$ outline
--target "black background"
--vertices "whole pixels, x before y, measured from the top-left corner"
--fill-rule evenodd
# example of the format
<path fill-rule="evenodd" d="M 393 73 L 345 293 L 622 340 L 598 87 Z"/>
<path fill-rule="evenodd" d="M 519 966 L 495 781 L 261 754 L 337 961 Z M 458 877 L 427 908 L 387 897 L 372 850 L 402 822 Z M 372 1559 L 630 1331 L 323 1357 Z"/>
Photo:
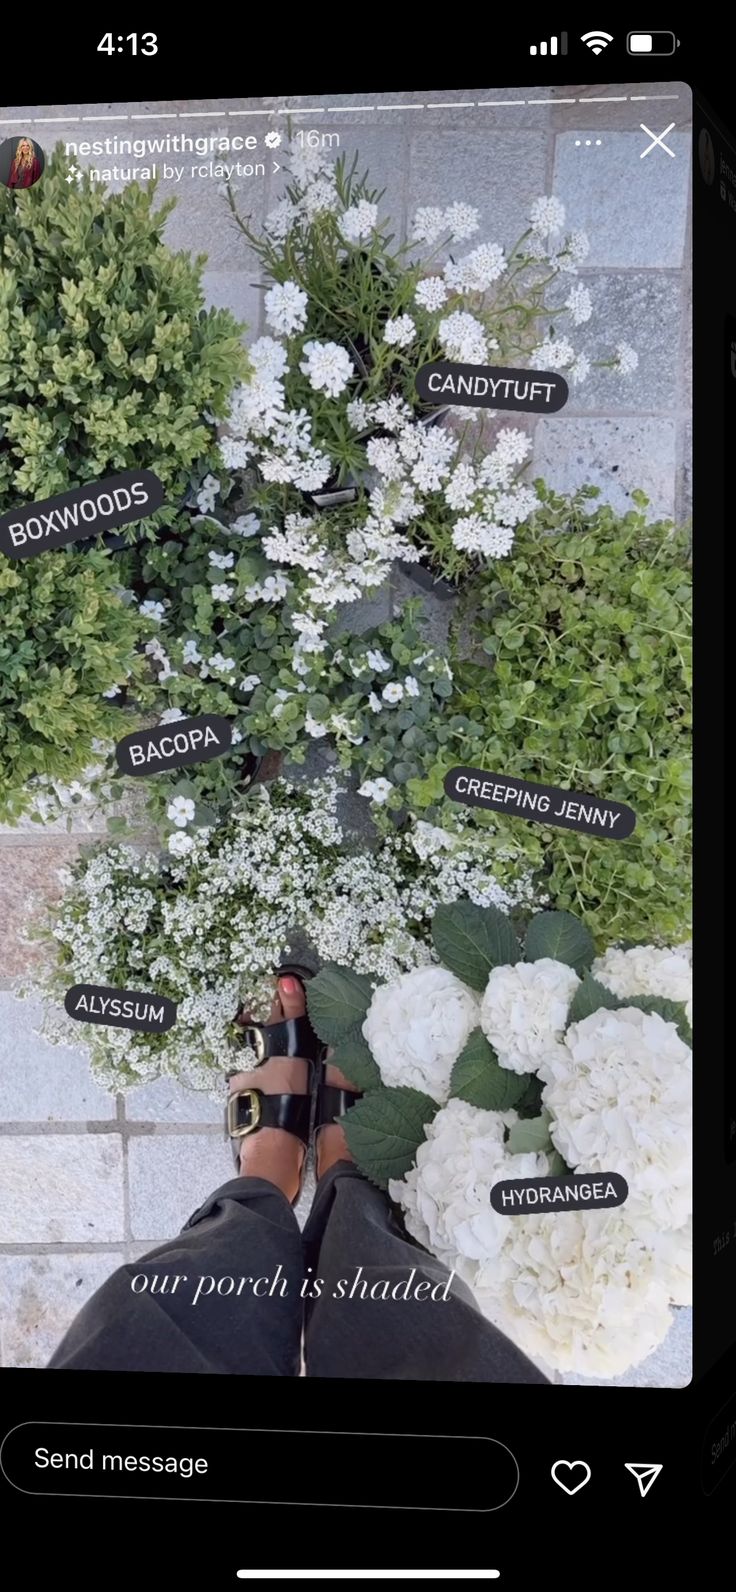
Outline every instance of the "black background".
<path fill-rule="evenodd" d="M 707 1426 L 736 1386 L 734 1307 L 736 1168 L 727 1164 L 724 1141 L 723 752 L 724 571 L 725 479 L 733 454 L 733 409 L 726 432 L 723 377 L 725 316 L 736 313 L 736 249 L 725 211 L 699 181 L 694 162 L 695 368 L 696 686 L 696 989 L 698 1048 L 696 1064 L 696 1382 L 686 1390 L 595 1389 L 255 1380 L 4 1371 L 0 1380 L 0 1436 L 22 1421 L 92 1421 L 242 1429 L 230 1440 L 233 1472 L 242 1474 L 242 1497 L 283 1497 L 279 1479 L 294 1465 L 289 1436 L 264 1443 L 254 1428 L 319 1429 L 336 1433 L 325 1471 L 349 1468 L 340 1431 L 484 1434 L 506 1443 L 518 1459 L 522 1479 L 513 1500 L 499 1513 L 393 1512 L 359 1507 L 365 1495 L 354 1444 L 347 1479 L 356 1508 L 32 1497 L 0 1482 L 15 1551 L 26 1567 L 15 1585 L 46 1587 L 67 1576 L 75 1587 L 236 1587 L 235 1568 L 273 1565 L 468 1566 L 501 1568 L 500 1587 L 656 1587 L 670 1574 L 676 1587 L 688 1584 L 682 1556 L 694 1531 L 702 1581 L 728 1551 L 736 1465 L 708 1499 L 700 1475 Z M 351 18 L 321 9 L 286 18 L 225 12 L 157 26 L 149 19 L 89 21 L 84 11 L 58 13 L 34 29 L 34 57 L 21 29 L 13 44 L 12 98 L 16 105 L 348 91 L 440 86 L 634 82 L 676 78 L 694 84 L 698 136 L 701 95 L 733 126 L 730 38 L 714 11 L 681 30 L 677 55 L 638 63 L 624 51 L 627 25 L 591 15 L 525 21 L 509 36 L 497 11 L 440 17 L 414 12 L 403 30 L 382 11 Z M 159 34 L 159 56 L 133 59 L 96 53 L 103 31 L 126 34 L 136 27 Z M 590 1463 L 591 1483 L 570 1499 L 551 1482 L 550 1467 L 557 1458 Z M 529 58 L 529 42 L 566 25 L 571 49 L 567 58 Z M 407 1490 L 397 1448 L 387 1436 L 383 1463 L 398 1509 Z M 623 1462 L 661 1462 L 665 1468 L 644 1501 Z M 577 39 L 597 19 L 616 39 L 597 59 Z M 730 1249 L 713 1259 L 713 1234 L 730 1229 Z M 194 1452 L 207 1453 L 204 1430 Z"/>

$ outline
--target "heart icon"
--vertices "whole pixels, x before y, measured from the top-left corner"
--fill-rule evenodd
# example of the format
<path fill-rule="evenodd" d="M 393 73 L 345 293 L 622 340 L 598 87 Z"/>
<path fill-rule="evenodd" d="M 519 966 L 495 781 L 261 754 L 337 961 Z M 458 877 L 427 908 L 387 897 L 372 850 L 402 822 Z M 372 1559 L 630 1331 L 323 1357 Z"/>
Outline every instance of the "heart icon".
<path fill-rule="evenodd" d="M 559 1460 L 551 1467 L 551 1475 L 556 1484 L 569 1495 L 573 1495 L 586 1485 L 592 1475 L 589 1465 L 581 1460 L 572 1462 Z M 577 1473 L 582 1478 L 573 1482 L 573 1473 Z M 560 1474 L 566 1472 L 566 1477 Z"/>

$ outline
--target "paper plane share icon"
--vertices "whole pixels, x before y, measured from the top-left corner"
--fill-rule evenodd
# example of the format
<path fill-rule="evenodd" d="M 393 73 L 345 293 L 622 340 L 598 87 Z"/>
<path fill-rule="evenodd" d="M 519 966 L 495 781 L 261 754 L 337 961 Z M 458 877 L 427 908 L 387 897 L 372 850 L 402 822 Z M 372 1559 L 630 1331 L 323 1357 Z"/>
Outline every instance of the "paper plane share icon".
<path fill-rule="evenodd" d="M 663 1468 L 663 1464 L 651 1464 L 625 1463 L 625 1468 L 636 1478 L 641 1497 L 645 1497 Z"/>

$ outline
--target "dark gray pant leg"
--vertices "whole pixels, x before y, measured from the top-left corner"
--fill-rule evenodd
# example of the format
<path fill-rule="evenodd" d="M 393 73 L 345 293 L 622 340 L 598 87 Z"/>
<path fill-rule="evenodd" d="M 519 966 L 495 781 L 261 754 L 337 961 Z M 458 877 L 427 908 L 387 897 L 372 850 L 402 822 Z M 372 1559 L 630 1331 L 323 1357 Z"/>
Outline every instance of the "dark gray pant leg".
<path fill-rule="evenodd" d="M 49 1368 L 242 1374 L 257 1376 L 298 1375 L 301 1357 L 303 1249 L 296 1217 L 285 1196 L 272 1184 L 261 1178 L 241 1177 L 222 1185 L 191 1217 L 179 1236 L 118 1270 L 94 1294 L 75 1319 L 49 1364 Z M 196 1306 L 192 1303 L 200 1276 L 236 1279 L 234 1292 L 202 1294 Z M 237 1295 L 240 1277 L 275 1279 L 278 1268 L 288 1293 L 279 1284 L 257 1297 L 247 1283 Z M 174 1293 L 150 1293 L 152 1278 L 184 1276 Z M 147 1277 L 147 1290 L 133 1292 L 132 1279 Z"/>
<path fill-rule="evenodd" d="M 406 1236 L 386 1195 L 365 1180 L 351 1163 L 340 1162 L 320 1182 L 304 1235 L 307 1263 L 313 1267 L 310 1277 L 325 1279 L 322 1295 L 306 1304 L 305 1354 L 307 1375 L 321 1377 L 510 1383 L 545 1383 L 548 1379 L 497 1329 L 480 1314 L 467 1287 L 454 1277 L 446 1300 L 423 1297 L 404 1300 L 360 1298 L 360 1283 L 388 1282 L 390 1286 L 406 1281 L 414 1268 L 413 1283 L 432 1282 L 440 1295 L 450 1276 L 445 1267 Z M 358 1267 L 362 1268 L 355 1296 L 347 1297 Z M 336 1298 L 338 1278 L 346 1281 L 345 1296 Z"/>

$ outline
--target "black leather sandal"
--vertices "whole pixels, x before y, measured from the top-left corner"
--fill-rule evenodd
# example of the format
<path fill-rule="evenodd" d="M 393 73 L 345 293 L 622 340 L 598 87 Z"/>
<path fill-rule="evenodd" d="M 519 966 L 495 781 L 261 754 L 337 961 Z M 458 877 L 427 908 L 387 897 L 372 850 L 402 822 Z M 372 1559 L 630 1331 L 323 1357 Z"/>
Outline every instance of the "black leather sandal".
<path fill-rule="evenodd" d="M 242 1026 L 243 1040 L 256 1054 L 256 1068 L 264 1064 L 270 1056 L 297 1057 L 308 1064 L 308 1088 L 305 1094 L 270 1094 L 255 1088 L 230 1091 L 225 1112 L 226 1135 L 231 1139 L 235 1166 L 240 1167 L 240 1139 L 265 1127 L 277 1127 L 293 1134 L 307 1148 L 309 1137 L 314 1070 L 314 1063 L 322 1056 L 324 1049 L 306 1013 L 301 1016 L 268 1024 L 249 1023 Z M 274 971 L 280 977 L 286 974 L 296 976 L 303 985 L 313 975 L 309 969 L 297 964 L 284 964 Z M 229 1073 L 228 1078 L 245 1069 L 238 1068 Z"/>
<path fill-rule="evenodd" d="M 334 1085 L 330 1085 L 325 1082 L 325 1062 L 322 1063 L 316 1094 L 316 1102 L 314 1126 L 315 1145 L 320 1129 L 340 1120 L 359 1099 L 363 1098 L 363 1091 L 351 1090 Z"/>

